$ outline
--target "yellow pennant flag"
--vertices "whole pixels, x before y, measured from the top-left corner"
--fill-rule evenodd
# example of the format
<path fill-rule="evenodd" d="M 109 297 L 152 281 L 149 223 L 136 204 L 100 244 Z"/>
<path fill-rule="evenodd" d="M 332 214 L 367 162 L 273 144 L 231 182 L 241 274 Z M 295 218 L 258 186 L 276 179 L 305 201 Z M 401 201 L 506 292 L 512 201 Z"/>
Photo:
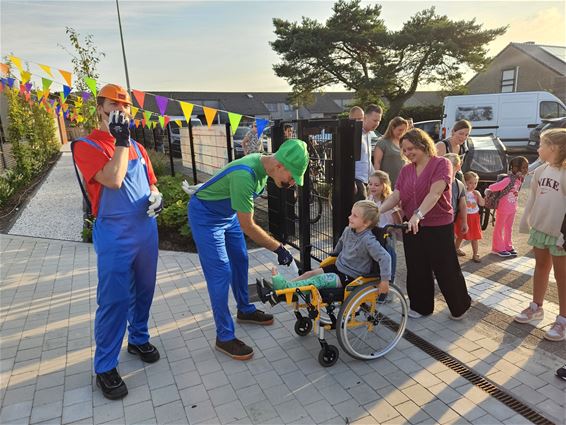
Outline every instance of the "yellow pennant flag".
<path fill-rule="evenodd" d="M 41 68 L 48 74 L 52 77 L 53 77 L 53 75 L 50 67 L 46 65 L 38 64 L 40 68 Z"/>
<path fill-rule="evenodd" d="M 131 115 L 133 119 L 136 115 L 139 109 L 138 107 L 131 106 Z"/>
<path fill-rule="evenodd" d="M 72 85 L 72 73 L 64 70 L 58 70 L 59 72 L 63 77 L 67 83 L 67 84 L 70 88 Z"/>
<path fill-rule="evenodd" d="M 202 108 L 204 112 L 208 127 L 211 127 L 214 121 L 217 111 L 217 109 L 203 106 Z"/>
<path fill-rule="evenodd" d="M 31 77 L 31 73 L 27 71 L 23 71 L 23 69 L 20 73 L 21 77 L 21 83 L 24 84 L 25 84 L 29 81 Z"/>
<path fill-rule="evenodd" d="M 184 115 L 187 122 L 188 123 L 190 122 L 191 116 L 193 109 L 194 105 L 193 104 L 181 101 L 179 102 Z"/>
<path fill-rule="evenodd" d="M 20 71 L 23 71 L 22 63 L 20 58 L 13 56 L 9 56 L 9 58 Z"/>
<path fill-rule="evenodd" d="M 174 122 L 176 123 L 178 127 L 182 127 L 182 123 L 181 120 L 175 120 Z"/>
<path fill-rule="evenodd" d="M 38 89 L 36 92 L 37 92 L 37 97 L 38 103 L 42 99 L 44 95 L 43 91 Z"/>

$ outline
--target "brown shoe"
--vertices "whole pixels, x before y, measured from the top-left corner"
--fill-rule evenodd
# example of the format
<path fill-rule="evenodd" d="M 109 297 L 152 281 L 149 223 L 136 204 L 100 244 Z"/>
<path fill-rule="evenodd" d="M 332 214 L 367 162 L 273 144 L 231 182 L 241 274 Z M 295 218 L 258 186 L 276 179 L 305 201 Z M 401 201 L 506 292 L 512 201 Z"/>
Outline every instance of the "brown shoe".
<path fill-rule="evenodd" d="M 274 320 L 273 315 L 265 313 L 261 310 L 257 310 L 252 313 L 243 313 L 240 311 L 237 312 L 237 321 L 240 323 L 247 323 L 263 325 L 272 325 Z"/>
<path fill-rule="evenodd" d="M 235 339 L 228 341 L 223 342 L 216 339 L 215 349 L 237 360 L 249 360 L 253 355 L 253 349 L 244 343 L 236 338 Z"/>

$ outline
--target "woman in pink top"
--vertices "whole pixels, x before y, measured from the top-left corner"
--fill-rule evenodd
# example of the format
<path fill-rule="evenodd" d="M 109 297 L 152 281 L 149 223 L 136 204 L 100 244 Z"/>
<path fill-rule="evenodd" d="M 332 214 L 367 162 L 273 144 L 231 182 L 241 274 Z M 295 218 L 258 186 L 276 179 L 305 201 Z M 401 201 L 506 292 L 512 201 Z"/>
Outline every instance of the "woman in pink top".
<path fill-rule="evenodd" d="M 509 164 L 510 170 L 510 174 L 501 180 L 489 186 L 487 190 L 494 192 L 506 192 L 499 200 L 496 210 L 496 219 L 493 233 L 492 246 L 492 253 L 504 258 L 513 257 L 518 256 L 512 244 L 512 229 L 518 205 L 518 196 L 524 177 L 528 171 L 528 160 L 524 157 L 520 156 L 512 159 Z"/>
<path fill-rule="evenodd" d="M 392 195 L 382 204 L 381 211 L 385 212 L 401 203 L 404 220 L 408 221 L 409 229 L 403 236 L 407 269 L 407 291 L 410 302 L 409 316 L 415 318 L 432 314 L 434 310 L 434 275 L 451 313 L 450 318 L 457 320 L 462 318 L 472 304 L 458 260 L 454 243 L 453 214 L 451 203 L 451 181 L 452 165 L 448 159 L 436 156 L 436 149 L 432 140 L 425 132 L 419 129 L 413 129 L 404 134 L 401 139 L 401 147 L 403 153 L 411 162 L 402 168 L 396 183 L 396 188 Z"/>

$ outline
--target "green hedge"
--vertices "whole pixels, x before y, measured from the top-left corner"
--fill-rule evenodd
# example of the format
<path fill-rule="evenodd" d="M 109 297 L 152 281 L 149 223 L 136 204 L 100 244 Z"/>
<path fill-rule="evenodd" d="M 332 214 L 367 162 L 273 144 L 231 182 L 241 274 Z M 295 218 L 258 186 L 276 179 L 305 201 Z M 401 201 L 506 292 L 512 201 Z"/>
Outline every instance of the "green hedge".
<path fill-rule="evenodd" d="M 12 143 L 12 151 L 15 161 L 15 166 L 0 176 L 0 205 L 14 195 L 44 169 L 50 160 L 59 153 L 60 143 L 56 136 L 56 127 L 52 115 L 35 103 L 30 104 L 18 94 L 16 90 L 5 90 L 4 95 L 7 101 L 9 120 L 7 135 L 8 142 Z"/>

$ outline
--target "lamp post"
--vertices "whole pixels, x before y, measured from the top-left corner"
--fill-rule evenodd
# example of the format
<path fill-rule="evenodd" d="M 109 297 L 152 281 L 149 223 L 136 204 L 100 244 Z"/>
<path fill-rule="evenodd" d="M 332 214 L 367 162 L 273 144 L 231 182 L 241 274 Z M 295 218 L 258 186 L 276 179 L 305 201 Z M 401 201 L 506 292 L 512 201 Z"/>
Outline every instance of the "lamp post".
<path fill-rule="evenodd" d="M 126 79 L 128 92 L 131 94 L 130 84 L 126 58 L 125 49 L 122 30 L 120 14 L 118 0 L 116 0 L 116 4 L 118 16 L 118 20 L 120 33 L 121 44 L 122 48 L 124 63 Z"/>

